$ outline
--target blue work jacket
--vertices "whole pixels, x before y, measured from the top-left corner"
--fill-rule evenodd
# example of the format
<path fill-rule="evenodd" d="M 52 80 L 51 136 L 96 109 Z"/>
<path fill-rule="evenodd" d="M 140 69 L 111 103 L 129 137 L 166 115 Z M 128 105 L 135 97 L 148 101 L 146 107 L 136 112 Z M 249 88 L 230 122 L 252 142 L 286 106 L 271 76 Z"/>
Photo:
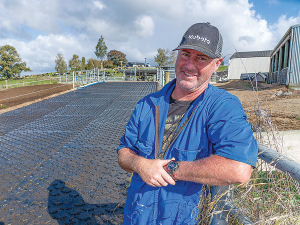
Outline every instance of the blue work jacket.
<path fill-rule="evenodd" d="M 200 159 L 208 156 L 214 154 L 249 164 L 255 167 L 257 158 L 257 144 L 253 136 L 250 124 L 246 122 L 246 116 L 238 98 L 225 91 L 211 85 L 208 85 L 207 89 L 194 101 L 184 116 L 178 127 L 180 127 L 185 120 L 190 117 L 189 122 L 184 127 L 173 143 L 169 146 L 164 158 L 170 160 L 173 156 L 176 160 L 183 161 L 191 161 Z M 165 225 L 174 224 L 197 224 L 197 217 L 199 212 L 198 205 L 202 188 L 202 184 L 194 182 L 182 181 L 177 181 L 175 186 L 169 185 L 165 187 L 153 187 L 146 184 L 137 173 L 133 173 L 131 183 L 128 189 L 127 199 L 124 210 L 124 219 L 123 224 L 161 224 Z M 125 129 L 125 133 L 122 137 L 117 151 L 123 148 L 129 148 L 139 155 L 148 159 L 155 159 L 155 107 L 159 106 L 159 150 L 162 146 L 163 138 L 166 120 L 169 108 L 170 96 L 175 86 L 176 79 L 164 86 L 159 92 L 148 95 L 138 102 L 134 111 Z"/>

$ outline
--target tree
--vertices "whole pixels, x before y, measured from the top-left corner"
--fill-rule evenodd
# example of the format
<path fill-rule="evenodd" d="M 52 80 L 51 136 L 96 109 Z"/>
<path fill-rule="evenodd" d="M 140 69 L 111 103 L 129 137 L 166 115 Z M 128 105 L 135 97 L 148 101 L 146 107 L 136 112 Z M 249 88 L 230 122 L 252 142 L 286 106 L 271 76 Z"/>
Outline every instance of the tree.
<path fill-rule="evenodd" d="M 167 53 L 165 49 L 158 48 L 160 49 L 156 50 L 158 51 L 158 53 L 155 57 L 154 55 L 154 60 L 158 65 L 159 66 L 165 66 L 167 62 L 168 58 L 166 54 Z"/>
<path fill-rule="evenodd" d="M 63 54 L 58 53 L 56 57 L 55 64 L 55 70 L 60 73 L 62 73 L 66 71 L 67 69 L 67 65 L 62 55 Z"/>
<path fill-rule="evenodd" d="M 172 51 L 171 51 L 168 49 L 162 49 L 160 48 L 157 50 L 158 52 L 159 53 L 155 56 L 154 57 L 155 62 L 159 65 L 157 66 L 167 66 L 167 65 L 171 66 L 175 66 L 176 56 L 176 52 Z"/>
<path fill-rule="evenodd" d="M 88 60 L 87 69 L 90 70 L 94 69 L 95 68 L 100 68 L 101 66 L 101 61 L 96 59 L 92 59 L 92 58 Z"/>
<path fill-rule="evenodd" d="M 86 70 L 87 68 L 85 57 L 82 57 L 81 64 L 81 70 Z"/>
<path fill-rule="evenodd" d="M 107 60 L 103 62 L 104 69 L 105 68 L 113 68 L 113 61 L 109 60 Z"/>
<path fill-rule="evenodd" d="M 168 48 L 166 51 L 167 60 L 166 65 L 173 66 L 175 66 L 176 56 L 176 52 L 174 51 L 170 51 Z"/>
<path fill-rule="evenodd" d="M 108 54 L 107 55 L 107 59 L 112 61 L 114 66 L 121 66 L 121 60 L 123 65 L 125 65 L 127 62 L 126 55 L 120 51 L 114 50 L 110 50 Z"/>
<path fill-rule="evenodd" d="M 69 68 L 70 66 L 71 70 L 76 71 L 80 71 L 81 69 L 81 61 L 79 60 L 79 56 L 75 54 L 74 54 L 72 59 L 70 60 L 69 61 Z"/>
<path fill-rule="evenodd" d="M 0 47 L 0 74 L 8 79 L 12 77 L 15 77 L 19 75 L 23 71 L 33 71 L 28 67 L 26 67 L 26 62 L 21 62 L 22 60 L 14 47 L 9 45 L 5 45 Z"/>
<path fill-rule="evenodd" d="M 94 52 L 98 59 L 102 60 L 100 61 L 102 62 L 107 53 L 107 47 L 104 41 L 104 39 L 102 35 L 101 36 L 98 41 L 96 48 L 96 51 Z"/>

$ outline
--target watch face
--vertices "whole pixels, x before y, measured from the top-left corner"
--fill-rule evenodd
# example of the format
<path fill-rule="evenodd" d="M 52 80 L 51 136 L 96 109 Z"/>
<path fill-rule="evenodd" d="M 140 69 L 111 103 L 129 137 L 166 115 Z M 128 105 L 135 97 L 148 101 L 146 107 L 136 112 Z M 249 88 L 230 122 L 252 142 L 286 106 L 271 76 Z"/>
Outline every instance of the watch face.
<path fill-rule="evenodd" d="M 173 171 L 177 169 L 178 165 L 178 163 L 173 161 L 170 161 L 167 166 L 168 169 Z"/>

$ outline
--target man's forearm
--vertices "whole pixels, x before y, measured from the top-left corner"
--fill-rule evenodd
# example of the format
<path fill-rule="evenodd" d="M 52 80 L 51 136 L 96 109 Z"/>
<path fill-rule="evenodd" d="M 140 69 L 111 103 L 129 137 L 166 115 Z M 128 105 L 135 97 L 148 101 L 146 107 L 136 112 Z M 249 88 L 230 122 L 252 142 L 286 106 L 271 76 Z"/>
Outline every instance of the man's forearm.
<path fill-rule="evenodd" d="M 251 174 L 252 170 L 252 166 L 244 163 L 229 159 L 216 155 L 212 155 L 212 156 L 202 159 L 190 162 L 185 161 L 179 162 L 179 169 L 174 173 L 175 177 L 179 180 L 183 180 L 196 182 L 211 185 L 219 186 L 223 186 L 237 183 L 241 183 L 245 182 L 250 179 Z"/>
<path fill-rule="evenodd" d="M 128 148 L 122 148 L 118 153 L 118 162 L 121 167 L 122 168 L 128 172 L 137 172 L 138 165 L 137 165 L 139 160 L 140 156 L 139 156 L 133 151 Z"/>

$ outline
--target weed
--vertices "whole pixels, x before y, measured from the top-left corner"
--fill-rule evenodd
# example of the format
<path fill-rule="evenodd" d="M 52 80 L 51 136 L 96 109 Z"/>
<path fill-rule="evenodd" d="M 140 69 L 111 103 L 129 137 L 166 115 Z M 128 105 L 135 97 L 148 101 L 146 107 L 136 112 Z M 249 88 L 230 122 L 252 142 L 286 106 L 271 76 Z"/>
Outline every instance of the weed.
<path fill-rule="evenodd" d="M 296 117 L 297 120 L 300 120 L 300 117 Z"/>
<path fill-rule="evenodd" d="M 2 104 L 0 104 L 0 108 L 3 109 L 7 108 L 7 106 Z"/>

